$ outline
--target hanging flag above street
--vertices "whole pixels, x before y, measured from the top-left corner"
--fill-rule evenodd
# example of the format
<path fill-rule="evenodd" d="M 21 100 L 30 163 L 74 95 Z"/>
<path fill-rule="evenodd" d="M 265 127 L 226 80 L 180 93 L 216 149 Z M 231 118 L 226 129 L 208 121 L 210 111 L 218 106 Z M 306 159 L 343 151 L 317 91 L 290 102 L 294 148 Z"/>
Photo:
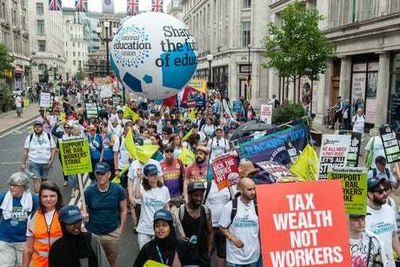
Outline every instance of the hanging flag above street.
<path fill-rule="evenodd" d="M 75 7 L 77 12 L 86 12 L 84 13 L 88 12 L 88 0 L 79 0 L 75 1 Z"/>
<path fill-rule="evenodd" d="M 152 0 L 152 12 L 163 12 L 163 0 Z"/>
<path fill-rule="evenodd" d="M 62 4 L 61 0 L 49 0 L 49 10 L 54 11 L 61 11 L 62 9 Z"/>
<path fill-rule="evenodd" d="M 127 13 L 125 13 L 129 16 L 133 16 L 138 14 L 139 12 L 139 0 L 128 0 L 127 3 Z"/>

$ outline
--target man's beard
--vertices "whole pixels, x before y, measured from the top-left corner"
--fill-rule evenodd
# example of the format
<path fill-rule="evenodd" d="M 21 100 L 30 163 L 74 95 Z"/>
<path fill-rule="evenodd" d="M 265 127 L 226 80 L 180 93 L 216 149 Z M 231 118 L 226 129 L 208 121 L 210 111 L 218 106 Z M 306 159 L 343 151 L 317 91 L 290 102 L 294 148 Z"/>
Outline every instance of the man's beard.
<path fill-rule="evenodd" d="M 374 197 L 373 200 L 372 200 L 375 205 L 380 206 L 381 206 L 387 203 L 387 199 L 381 199 Z"/>
<path fill-rule="evenodd" d="M 201 164 L 205 161 L 204 159 L 200 157 L 196 157 L 196 163 Z"/>

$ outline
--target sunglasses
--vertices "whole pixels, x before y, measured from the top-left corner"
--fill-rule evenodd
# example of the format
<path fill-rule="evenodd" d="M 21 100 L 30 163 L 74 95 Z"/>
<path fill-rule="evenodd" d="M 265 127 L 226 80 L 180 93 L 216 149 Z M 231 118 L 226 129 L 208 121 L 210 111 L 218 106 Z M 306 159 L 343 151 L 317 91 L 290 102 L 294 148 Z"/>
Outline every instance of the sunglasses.
<path fill-rule="evenodd" d="M 167 149 L 163 151 L 166 153 L 173 153 L 173 149 Z"/>
<path fill-rule="evenodd" d="M 382 193 L 387 192 L 391 189 L 389 188 L 386 188 L 382 189 L 378 189 L 373 192 L 375 192 L 379 194 L 384 194 Z"/>

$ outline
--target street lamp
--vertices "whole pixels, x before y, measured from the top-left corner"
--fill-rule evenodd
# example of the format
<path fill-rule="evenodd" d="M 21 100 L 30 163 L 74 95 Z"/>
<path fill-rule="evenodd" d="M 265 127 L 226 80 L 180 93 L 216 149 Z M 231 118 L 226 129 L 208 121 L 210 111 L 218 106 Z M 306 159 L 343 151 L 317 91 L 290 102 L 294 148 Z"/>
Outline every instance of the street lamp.
<path fill-rule="evenodd" d="M 211 88 L 212 80 L 212 73 L 211 64 L 213 60 L 213 56 L 212 54 L 208 54 L 206 57 L 207 60 L 209 64 L 208 82 L 209 86 L 208 85 L 209 89 Z"/>
<path fill-rule="evenodd" d="M 103 22 L 103 26 L 104 30 L 102 28 L 98 27 L 97 29 L 97 33 L 98 33 L 101 40 L 105 42 L 106 48 L 106 73 L 108 77 L 110 75 L 109 58 L 109 45 L 110 39 L 109 32 L 110 22 L 106 20 L 106 21 Z"/>
<path fill-rule="evenodd" d="M 250 91 L 251 87 L 250 89 L 251 79 L 251 72 L 252 70 L 250 60 L 250 54 L 251 46 L 252 45 L 248 44 L 248 75 L 247 80 L 248 84 L 247 85 L 249 95 L 251 92 Z M 251 96 L 247 96 L 249 97 Z"/>

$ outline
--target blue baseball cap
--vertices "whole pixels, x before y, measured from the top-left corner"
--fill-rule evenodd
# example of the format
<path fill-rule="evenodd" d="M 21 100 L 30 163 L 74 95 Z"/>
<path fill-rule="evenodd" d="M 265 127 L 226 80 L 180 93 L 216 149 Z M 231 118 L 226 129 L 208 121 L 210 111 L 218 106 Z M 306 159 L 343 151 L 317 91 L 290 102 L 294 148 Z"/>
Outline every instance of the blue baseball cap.
<path fill-rule="evenodd" d="M 171 212 L 165 209 L 161 209 L 157 211 L 156 211 L 154 215 L 154 221 L 158 220 L 171 221 L 172 223 L 173 219 Z"/>
<path fill-rule="evenodd" d="M 67 205 L 69 206 L 64 206 L 59 212 L 59 221 L 68 224 L 72 224 L 79 221 L 82 221 L 83 218 L 81 214 L 80 210 L 77 206 L 73 205 Z"/>
<path fill-rule="evenodd" d="M 151 164 L 147 164 L 144 168 L 143 172 L 145 176 L 150 176 L 158 174 L 158 170 L 156 166 L 157 165 Z"/>
<path fill-rule="evenodd" d="M 110 172 L 110 166 L 105 162 L 100 162 L 96 164 L 95 169 L 95 173 L 100 173 L 104 174 L 105 173 Z"/>
<path fill-rule="evenodd" d="M 378 178 L 374 177 L 369 179 L 368 178 L 368 182 L 367 184 L 368 190 L 369 192 L 374 190 L 380 185 L 378 184 L 384 183 L 388 180 L 385 178 Z"/>

